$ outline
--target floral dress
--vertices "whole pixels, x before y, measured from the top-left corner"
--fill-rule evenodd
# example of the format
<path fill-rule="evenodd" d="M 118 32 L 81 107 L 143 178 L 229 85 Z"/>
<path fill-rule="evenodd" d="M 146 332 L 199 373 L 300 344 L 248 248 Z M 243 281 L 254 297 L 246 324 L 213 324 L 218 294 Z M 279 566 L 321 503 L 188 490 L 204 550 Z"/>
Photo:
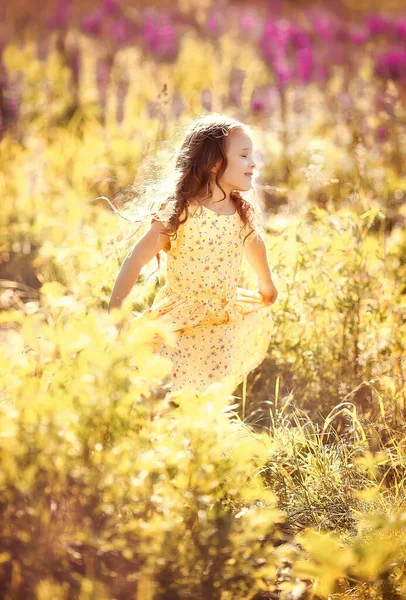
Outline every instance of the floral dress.
<path fill-rule="evenodd" d="M 136 318 L 156 318 L 169 325 L 170 329 L 176 333 L 176 344 L 174 348 L 165 345 L 161 338 L 156 341 L 154 350 L 171 359 L 173 367 L 171 373 L 171 390 L 175 391 L 189 386 L 195 391 L 203 391 L 213 383 L 222 381 L 226 377 L 237 386 L 249 372 L 262 362 L 267 352 L 273 327 L 272 308 L 264 303 L 259 293 L 238 287 L 243 251 L 243 241 L 247 231 L 237 211 L 230 215 L 220 215 L 208 208 L 202 206 L 179 227 L 176 240 L 171 240 L 171 247 L 167 254 L 167 272 L 166 283 L 158 292 L 151 307 Z M 255 237 L 251 235 L 244 243 L 249 243 Z"/>

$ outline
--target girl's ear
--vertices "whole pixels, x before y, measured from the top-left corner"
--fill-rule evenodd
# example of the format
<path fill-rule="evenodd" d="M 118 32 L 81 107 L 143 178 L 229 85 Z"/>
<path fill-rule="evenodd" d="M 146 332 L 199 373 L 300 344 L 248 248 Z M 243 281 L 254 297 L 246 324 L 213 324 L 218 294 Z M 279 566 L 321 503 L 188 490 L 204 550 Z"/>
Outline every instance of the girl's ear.
<path fill-rule="evenodd" d="M 216 174 L 220 166 L 222 161 L 221 160 L 220 158 L 212 168 L 211 171 L 214 174 Z"/>

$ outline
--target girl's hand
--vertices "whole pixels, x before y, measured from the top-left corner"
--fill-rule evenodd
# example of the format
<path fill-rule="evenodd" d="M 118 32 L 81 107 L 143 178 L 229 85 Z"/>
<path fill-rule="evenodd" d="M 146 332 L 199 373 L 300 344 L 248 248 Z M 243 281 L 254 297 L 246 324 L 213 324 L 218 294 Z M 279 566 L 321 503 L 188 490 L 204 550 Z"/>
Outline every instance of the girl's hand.
<path fill-rule="evenodd" d="M 272 280 L 262 281 L 258 279 L 258 291 L 262 298 L 262 299 L 266 305 L 270 305 L 274 303 L 278 296 L 278 292 Z"/>

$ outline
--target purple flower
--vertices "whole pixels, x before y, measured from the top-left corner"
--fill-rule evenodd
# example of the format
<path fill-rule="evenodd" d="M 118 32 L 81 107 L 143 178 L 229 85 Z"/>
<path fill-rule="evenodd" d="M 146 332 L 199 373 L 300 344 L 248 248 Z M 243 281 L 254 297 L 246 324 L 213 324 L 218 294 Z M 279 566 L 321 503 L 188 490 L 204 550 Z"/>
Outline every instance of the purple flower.
<path fill-rule="evenodd" d="M 144 24 L 144 32 L 143 30 L 144 37 L 147 43 L 151 49 L 156 50 L 159 44 L 159 37 L 156 25 L 151 17 L 146 17 Z"/>
<path fill-rule="evenodd" d="M 268 0 L 270 8 L 272 13 L 276 15 L 281 12 L 282 0 Z"/>
<path fill-rule="evenodd" d="M 254 112 L 257 112 L 263 109 L 265 105 L 263 99 L 261 98 L 256 98 L 252 100 L 251 107 Z"/>
<path fill-rule="evenodd" d="M 271 63 L 275 54 L 275 46 L 276 26 L 273 20 L 268 20 L 265 26 L 261 41 L 260 42 L 260 47 L 264 56 L 265 60 L 269 63 Z"/>
<path fill-rule="evenodd" d="M 265 111 L 270 112 L 274 103 L 273 100 L 273 93 L 277 90 L 273 87 L 259 87 L 253 91 L 251 98 L 251 108 L 254 113 L 261 113 Z"/>
<path fill-rule="evenodd" d="M 310 41 L 308 37 L 295 26 L 285 19 L 279 19 L 276 21 L 270 20 L 266 23 L 260 44 L 265 59 L 271 66 L 280 55 L 287 52 L 291 42 L 295 45 L 299 47 L 308 45 Z"/>
<path fill-rule="evenodd" d="M 401 37 L 406 38 L 406 18 L 402 18 L 404 19 L 400 19 L 396 24 L 395 29 L 396 27 L 396 31 L 400 36 Z"/>
<path fill-rule="evenodd" d="M 274 35 L 275 41 L 279 46 L 286 47 L 289 42 L 294 36 L 295 27 L 291 25 L 291 23 L 285 19 L 279 19 L 276 23 L 276 27 L 274 31 Z"/>
<path fill-rule="evenodd" d="M 169 17 L 161 14 L 158 21 L 154 19 L 148 14 L 146 14 L 144 23 L 143 34 L 148 47 L 155 53 L 165 59 L 172 59 L 176 56 L 178 47 L 177 41 L 175 37 L 175 32 L 173 24 Z"/>
<path fill-rule="evenodd" d="M 2 62 L 0 56 L 0 89 L 3 90 L 5 103 L 1 106 L 0 104 L 0 142 L 3 137 L 7 127 L 7 112 L 6 93 L 8 89 L 9 79 L 7 71 Z"/>
<path fill-rule="evenodd" d="M 330 42 L 347 39 L 348 35 L 347 27 L 345 25 L 335 14 L 322 10 L 313 8 L 309 12 L 309 18 L 313 25 L 314 36 L 325 42 Z"/>
<path fill-rule="evenodd" d="M 329 17 L 325 14 L 320 14 L 315 16 L 314 24 L 314 28 L 315 32 L 319 38 L 325 41 L 332 41 L 335 36 L 335 29 Z"/>
<path fill-rule="evenodd" d="M 291 79 L 293 75 L 293 70 L 289 66 L 286 60 L 284 52 L 280 51 L 274 60 L 272 65 L 276 78 L 279 87 L 285 86 Z"/>
<path fill-rule="evenodd" d="M 371 15 L 367 21 L 367 25 L 368 29 L 371 34 L 376 35 L 384 34 L 389 32 L 391 28 L 391 24 L 389 20 L 379 15 Z"/>
<path fill-rule="evenodd" d="M 369 33 L 367 29 L 363 28 L 364 29 L 352 29 L 349 33 L 349 38 L 352 43 L 356 45 L 360 45 L 364 43 L 368 40 L 369 36 Z"/>
<path fill-rule="evenodd" d="M 253 14 L 247 11 L 244 11 L 240 16 L 239 21 L 241 30 L 250 33 L 256 30 L 258 26 L 258 23 L 256 19 Z"/>
<path fill-rule="evenodd" d="M 213 33 L 218 33 L 219 27 L 219 22 L 217 16 L 218 15 L 212 14 L 209 18 L 208 22 L 208 26 L 209 30 Z"/>
<path fill-rule="evenodd" d="M 311 79 L 313 64 L 313 53 L 311 48 L 306 48 L 306 47 L 299 50 L 297 54 L 297 72 L 298 78 L 301 83 L 307 84 Z"/>
<path fill-rule="evenodd" d="M 110 34 L 117 44 L 123 44 L 127 41 L 128 37 L 128 22 L 123 18 L 119 19 L 111 23 L 109 28 Z"/>
<path fill-rule="evenodd" d="M 63 28 L 67 24 L 69 17 L 69 8 L 72 0 L 60 0 L 58 6 L 53 15 L 50 19 L 48 25 L 50 29 L 56 29 Z"/>
<path fill-rule="evenodd" d="M 221 13 L 218 11 L 213 11 L 209 16 L 207 23 L 207 28 L 209 37 L 210 36 L 216 36 L 220 34 L 222 29 L 222 20 Z"/>
<path fill-rule="evenodd" d="M 266 22 L 264 30 L 264 34 L 271 36 L 275 33 L 277 29 L 276 22 L 274 18 L 271 18 Z"/>
<path fill-rule="evenodd" d="M 286 67 L 287 66 L 282 66 L 276 70 L 277 74 L 277 80 L 280 86 L 282 87 L 286 85 L 292 78 L 293 74 L 292 70 Z"/>
<path fill-rule="evenodd" d="M 106 15 L 110 15 L 115 13 L 118 12 L 119 8 L 117 2 L 117 0 L 104 0 L 103 3 L 103 8 Z"/>
<path fill-rule="evenodd" d="M 376 130 L 376 137 L 377 141 L 381 142 L 385 142 L 388 138 L 389 137 L 388 132 L 386 127 L 382 125 L 380 125 Z"/>
<path fill-rule="evenodd" d="M 307 32 L 302 31 L 297 28 L 295 28 L 292 32 L 292 41 L 294 45 L 297 49 L 307 48 L 307 49 L 311 47 L 311 39 Z"/>
<path fill-rule="evenodd" d="M 81 27 L 87 34 L 95 36 L 99 35 L 104 15 L 104 13 L 99 9 L 81 19 Z"/>
<path fill-rule="evenodd" d="M 396 80 L 400 79 L 404 81 L 406 78 L 406 51 L 401 51 L 397 52 L 391 52 L 379 55 L 378 54 L 375 70 L 376 74 L 380 77 Z"/>
<path fill-rule="evenodd" d="M 262 18 L 258 14 L 255 9 L 248 9 L 242 8 L 237 11 L 240 33 L 241 36 L 248 37 L 256 41 L 257 41 L 261 38 L 263 31 L 263 25 Z"/>
<path fill-rule="evenodd" d="M 8 93 L 6 97 L 6 112 L 7 120 L 11 123 L 15 123 L 18 119 L 21 101 L 21 95 L 19 87 L 19 80 L 16 83 L 9 87 Z"/>

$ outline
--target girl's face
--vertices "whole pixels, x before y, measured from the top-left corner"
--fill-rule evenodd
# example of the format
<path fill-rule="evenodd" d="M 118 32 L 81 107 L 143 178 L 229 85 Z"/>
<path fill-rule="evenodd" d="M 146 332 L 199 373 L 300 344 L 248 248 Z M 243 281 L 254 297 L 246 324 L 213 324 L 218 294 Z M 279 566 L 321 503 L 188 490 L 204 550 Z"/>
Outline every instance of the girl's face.
<path fill-rule="evenodd" d="M 252 156 L 252 141 L 248 133 L 241 129 L 237 129 L 230 132 L 229 136 L 227 136 L 225 149 L 228 163 L 226 168 L 220 179 L 220 182 L 225 191 L 229 193 L 233 190 L 247 191 L 251 188 L 253 171 L 256 165 Z M 219 163 L 214 166 L 214 174 L 218 168 Z"/>

